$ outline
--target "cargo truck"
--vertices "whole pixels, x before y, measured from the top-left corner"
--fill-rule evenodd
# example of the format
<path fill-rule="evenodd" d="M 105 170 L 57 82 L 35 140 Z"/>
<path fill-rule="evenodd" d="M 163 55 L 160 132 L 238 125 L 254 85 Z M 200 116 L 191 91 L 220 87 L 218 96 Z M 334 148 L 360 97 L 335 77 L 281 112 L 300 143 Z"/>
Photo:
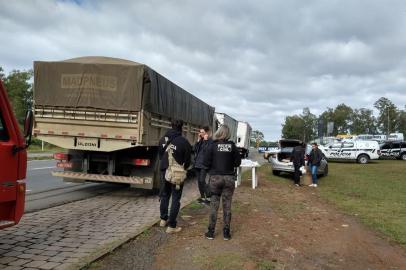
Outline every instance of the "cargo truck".
<path fill-rule="evenodd" d="M 238 121 L 233 118 L 230 116 L 224 113 L 215 112 L 214 115 L 213 126 L 213 130 L 214 132 L 218 130 L 221 125 L 226 125 L 229 127 L 231 136 L 230 139 L 232 141 L 235 143 L 237 142 L 237 131 Z"/>
<path fill-rule="evenodd" d="M 242 158 L 247 158 L 249 154 L 250 141 L 252 130 L 251 126 L 247 122 L 243 122 L 239 121 L 238 123 L 237 130 L 237 140 L 236 144 L 238 151 L 239 151 Z"/>
<path fill-rule="evenodd" d="M 19 127 L 8 100 L 7 94 L 2 82 L 0 80 L 0 229 L 2 229 L 18 224 L 24 212 L 26 185 L 24 179 L 26 178 L 27 158 L 27 154 L 26 149 L 31 141 L 32 121 L 32 111 L 28 111 L 24 124 L 24 134 L 21 133 Z"/>
<path fill-rule="evenodd" d="M 170 127 L 171 119 L 180 119 L 184 121 L 183 134 L 191 143 L 195 142 L 200 128 L 213 122 L 214 108 L 173 83 L 146 65 L 121 59 L 102 57 L 83 57 L 56 62 L 34 61 L 34 136 L 44 141 L 66 149 L 65 153 L 57 153 L 53 156 L 58 160 L 57 166 L 65 170 L 58 172 L 52 172 L 54 176 L 63 177 L 64 181 L 79 182 L 88 181 L 99 182 L 126 183 L 138 188 L 149 189 L 159 189 L 158 141 Z"/>

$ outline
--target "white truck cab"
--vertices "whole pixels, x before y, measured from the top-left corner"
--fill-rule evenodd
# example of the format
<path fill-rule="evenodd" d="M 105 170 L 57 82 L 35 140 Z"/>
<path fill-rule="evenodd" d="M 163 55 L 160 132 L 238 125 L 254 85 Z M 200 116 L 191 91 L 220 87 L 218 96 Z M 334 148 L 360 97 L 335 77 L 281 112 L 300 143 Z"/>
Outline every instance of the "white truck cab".
<path fill-rule="evenodd" d="M 322 152 L 323 152 L 327 159 L 332 160 L 354 160 L 359 163 L 364 164 L 368 163 L 372 159 L 379 159 L 380 153 L 380 148 L 378 142 L 374 141 L 354 140 L 346 140 L 342 141 L 336 141 L 331 143 L 324 146 L 319 147 Z"/>
<path fill-rule="evenodd" d="M 252 129 L 249 123 L 240 121 L 238 122 L 237 131 L 237 140 L 236 144 L 238 151 L 239 151 L 242 158 L 248 158 L 249 153 L 250 141 L 252 130 Z"/>

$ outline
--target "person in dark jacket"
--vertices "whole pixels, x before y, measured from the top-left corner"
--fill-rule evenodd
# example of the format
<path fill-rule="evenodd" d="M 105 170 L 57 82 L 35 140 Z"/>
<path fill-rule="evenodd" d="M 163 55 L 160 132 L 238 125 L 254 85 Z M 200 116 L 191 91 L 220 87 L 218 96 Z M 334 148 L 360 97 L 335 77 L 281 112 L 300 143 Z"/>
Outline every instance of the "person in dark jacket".
<path fill-rule="evenodd" d="M 304 157 L 305 153 L 304 148 L 305 150 L 305 144 L 300 144 L 302 145 L 296 146 L 294 147 L 292 152 L 291 161 L 293 162 L 294 168 L 294 173 L 293 177 L 294 179 L 294 183 L 296 186 L 300 186 L 300 177 L 301 173 L 300 168 L 305 165 L 305 162 Z"/>
<path fill-rule="evenodd" d="M 195 160 L 194 166 L 197 176 L 199 192 L 200 192 L 200 197 L 198 200 L 199 203 L 209 203 L 209 193 L 207 190 L 206 178 L 207 172 L 207 167 L 203 164 L 205 153 L 212 143 L 212 139 L 209 137 L 210 127 L 206 126 L 200 129 L 198 141 L 194 146 Z"/>
<path fill-rule="evenodd" d="M 159 142 L 160 173 L 160 177 L 161 181 L 160 186 L 160 216 L 161 220 L 160 225 L 162 227 L 168 226 L 166 233 L 175 233 L 181 231 L 181 227 L 177 227 L 177 217 L 180 207 L 180 200 L 182 195 L 183 183 L 178 190 L 175 185 L 165 180 L 165 172 L 168 167 L 168 156 L 167 147 L 171 147 L 173 151 L 173 157 L 177 163 L 183 165 L 185 170 L 187 170 L 191 162 L 191 152 L 192 148 L 189 142 L 182 135 L 183 120 L 174 120 L 171 125 L 172 129 L 168 130 L 164 136 Z M 169 201 L 172 196 L 172 198 L 170 213 L 168 216 Z"/>
<path fill-rule="evenodd" d="M 320 165 L 321 161 L 323 157 L 323 153 L 321 151 L 318 147 L 317 143 L 312 143 L 312 149 L 309 155 L 309 161 L 308 159 L 309 166 L 311 170 L 312 178 L 312 184 L 308 185 L 312 187 L 317 187 L 318 183 L 317 174 L 318 168 Z"/>
<path fill-rule="evenodd" d="M 223 215 L 224 225 L 223 232 L 224 240 L 228 240 L 231 239 L 230 229 L 231 217 L 231 205 L 233 193 L 235 188 L 236 172 L 235 168 L 240 166 L 241 162 L 241 157 L 233 141 L 229 141 L 230 133 L 229 127 L 223 124 L 218 130 L 214 136 L 214 141 L 208 149 L 204 158 L 204 165 L 208 168 L 210 177 L 209 180 L 209 187 L 211 195 L 209 223 L 208 230 L 205 234 L 207 239 L 214 239 L 215 226 L 217 218 L 217 214 L 221 198 L 223 206 Z"/>

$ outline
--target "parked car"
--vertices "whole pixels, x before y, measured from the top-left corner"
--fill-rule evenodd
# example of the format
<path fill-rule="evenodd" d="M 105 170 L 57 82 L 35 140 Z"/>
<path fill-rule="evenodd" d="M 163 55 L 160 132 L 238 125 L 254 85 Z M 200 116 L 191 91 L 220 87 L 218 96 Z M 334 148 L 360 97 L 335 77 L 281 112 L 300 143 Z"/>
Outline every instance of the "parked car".
<path fill-rule="evenodd" d="M 386 157 L 399 159 L 404 160 L 406 161 L 406 142 L 404 141 L 388 141 L 380 145 L 381 153 L 381 157 Z"/>
<path fill-rule="evenodd" d="M 278 142 L 280 146 L 278 150 L 274 151 L 265 152 L 263 157 L 269 161 L 272 166 L 272 170 L 274 175 L 278 175 L 282 172 L 293 173 L 294 171 L 293 162 L 290 161 L 293 150 L 294 147 L 302 144 L 301 140 L 283 139 Z M 328 176 L 328 166 L 327 159 L 323 158 L 320 165 L 318 169 L 318 175 L 323 176 Z M 311 149 L 311 145 L 307 144 L 305 150 L 306 156 L 310 154 Z"/>
<path fill-rule="evenodd" d="M 388 140 L 393 141 L 404 141 L 404 134 L 402 133 L 390 133 L 388 137 L 387 138 Z"/>
<path fill-rule="evenodd" d="M 319 147 L 320 149 L 328 160 L 353 160 L 359 163 L 364 164 L 368 163 L 372 159 L 378 159 L 380 156 L 380 148 L 378 142 L 374 141 L 350 140 L 345 140 L 343 141 L 337 141 L 327 145 Z"/>
<path fill-rule="evenodd" d="M 264 146 L 266 147 L 258 147 L 258 153 L 263 153 L 267 151 L 268 147 Z"/>

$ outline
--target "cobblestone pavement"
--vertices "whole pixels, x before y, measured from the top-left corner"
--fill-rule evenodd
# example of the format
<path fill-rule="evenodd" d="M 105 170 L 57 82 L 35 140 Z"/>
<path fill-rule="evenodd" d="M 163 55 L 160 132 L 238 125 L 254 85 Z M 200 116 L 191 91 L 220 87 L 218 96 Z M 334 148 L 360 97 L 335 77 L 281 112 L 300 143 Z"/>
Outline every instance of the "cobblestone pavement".
<path fill-rule="evenodd" d="M 147 196 L 137 191 L 128 189 L 114 192 L 24 215 L 19 225 L 0 231 L 0 270 L 39 269 L 79 269 L 136 236 L 159 220 L 159 201 L 157 196 Z M 182 207 L 198 196 L 196 182 L 194 179 L 186 182 L 182 199 Z"/>

